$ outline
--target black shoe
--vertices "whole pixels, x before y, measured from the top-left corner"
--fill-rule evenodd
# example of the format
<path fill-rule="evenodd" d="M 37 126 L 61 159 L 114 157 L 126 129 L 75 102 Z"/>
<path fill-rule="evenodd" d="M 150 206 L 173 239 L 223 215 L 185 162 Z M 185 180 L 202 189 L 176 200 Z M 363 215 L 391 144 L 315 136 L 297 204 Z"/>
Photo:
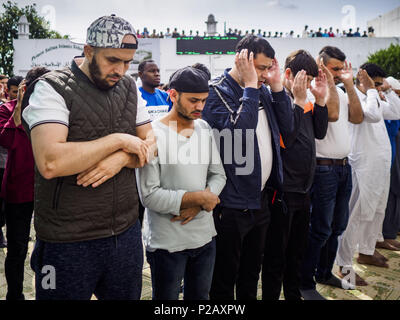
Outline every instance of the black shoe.
<path fill-rule="evenodd" d="M 340 279 L 337 277 L 333 275 L 327 280 L 320 280 L 316 279 L 316 282 L 320 284 L 333 286 L 334 287 L 347 290 L 353 290 L 355 289 L 355 285 L 352 284 L 344 279 Z"/>
<path fill-rule="evenodd" d="M 327 300 L 315 289 L 309 289 L 307 290 L 300 290 L 301 294 L 305 301 L 306 300 Z"/>

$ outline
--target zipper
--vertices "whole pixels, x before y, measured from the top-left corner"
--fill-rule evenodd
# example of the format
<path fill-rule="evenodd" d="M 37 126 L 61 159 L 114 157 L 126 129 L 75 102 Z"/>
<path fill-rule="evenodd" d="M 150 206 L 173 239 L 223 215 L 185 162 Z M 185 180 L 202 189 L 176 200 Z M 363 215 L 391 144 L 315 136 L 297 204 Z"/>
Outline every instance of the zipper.
<path fill-rule="evenodd" d="M 53 209 L 56 210 L 57 210 L 59 202 L 61 188 L 63 183 L 63 178 L 61 177 L 59 178 L 57 178 L 56 188 L 54 193 L 53 200 Z"/>
<path fill-rule="evenodd" d="M 112 207 L 112 211 L 111 230 L 111 235 L 115 237 L 115 244 L 117 248 L 117 241 L 115 234 L 114 227 L 115 221 L 116 201 L 117 198 L 116 193 L 116 178 L 114 177 L 112 178 L 113 192 Z M 110 134 L 114 133 L 114 121 L 112 105 L 109 96 L 109 94 L 106 95 L 109 107 L 110 113 L 110 127 L 109 131 Z"/>

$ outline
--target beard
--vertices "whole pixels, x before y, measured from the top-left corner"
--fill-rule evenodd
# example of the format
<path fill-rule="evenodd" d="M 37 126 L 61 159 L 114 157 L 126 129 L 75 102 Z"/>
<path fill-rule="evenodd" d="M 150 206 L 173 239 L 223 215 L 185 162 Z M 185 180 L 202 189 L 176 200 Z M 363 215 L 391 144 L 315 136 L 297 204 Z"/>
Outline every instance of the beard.
<path fill-rule="evenodd" d="M 335 86 L 336 85 L 338 85 L 342 83 L 341 79 L 337 77 L 334 77 Z"/>
<path fill-rule="evenodd" d="M 102 74 L 100 70 L 99 66 L 96 60 L 96 56 L 94 55 L 91 63 L 89 63 L 89 72 L 92 79 L 94 83 L 100 90 L 105 91 L 112 89 L 118 82 L 113 85 L 110 86 L 106 80 L 107 76 L 104 78 L 102 78 Z M 110 77 L 116 77 L 121 78 L 120 75 L 116 74 L 111 74 Z"/>
<path fill-rule="evenodd" d="M 180 102 L 181 98 L 182 97 L 179 97 L 176 105 L 176 109 L 178 116 L 186 120 L 190 121 L 194 121 L 196 118 L 191 117 L 191 114 L 188 114 L 182 106 Z"/>

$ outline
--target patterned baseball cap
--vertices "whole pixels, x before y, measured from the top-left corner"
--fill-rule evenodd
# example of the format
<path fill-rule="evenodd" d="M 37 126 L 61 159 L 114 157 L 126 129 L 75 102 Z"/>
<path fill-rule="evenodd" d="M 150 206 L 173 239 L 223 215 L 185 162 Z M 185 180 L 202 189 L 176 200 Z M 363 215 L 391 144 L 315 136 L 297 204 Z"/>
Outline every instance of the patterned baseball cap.
<path fill-rule="evenodd" d="M 95 47 L 104 48 L 114 48 L 137 49 L 138 45 L 137 42 L 137 38 L 135 30 L 130 23 L 114 14 L 108 16 L 104 16 L 99 18 L 90 25 L 87 31 L 87 39 L 86 43 L 91 46 Z M 125 35 L 133 35 L 136 40 L 136 44 L 126 43 L 122 42 Z"/>

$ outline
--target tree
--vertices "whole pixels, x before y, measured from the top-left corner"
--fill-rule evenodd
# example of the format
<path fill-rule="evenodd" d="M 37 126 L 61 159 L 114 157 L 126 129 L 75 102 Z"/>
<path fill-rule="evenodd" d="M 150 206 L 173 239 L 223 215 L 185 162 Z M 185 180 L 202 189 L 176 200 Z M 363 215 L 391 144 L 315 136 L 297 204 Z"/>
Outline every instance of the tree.
<path fill-rule="evenodd" d="M 389 48 L 377 51 L 377 52 L 369 56 L 368 62 L 378 64 L 386 72 L 388 76 L 392 76 L 398 80 L 400 77 L 400 45 L 391 44 Z"/>
<path fill-rule="evenodd" d="M 23 8 L 19 8 L 16 3 L 12 3 L 11 1 L 8 1 L 2 5 L 5 10 L 4 13 L 0 14 L 0 74 L 5 74 L 11 76 L 13 75 L 13 58 L 14 52 L 13 43 L 13 39 L 17 38 L 18 30 L 18 22 L 21 16 L 25 15 L 30 25 L 30 39 L 45 39 L 49 38 L 56 39 L 64 38 L 68 39 L 68 36 L 62 36 L 57 31 L 50 30 L 48 22 L 42 17 L 38 13 L 36 9 L 36 4 L 28 5 Z"/>

